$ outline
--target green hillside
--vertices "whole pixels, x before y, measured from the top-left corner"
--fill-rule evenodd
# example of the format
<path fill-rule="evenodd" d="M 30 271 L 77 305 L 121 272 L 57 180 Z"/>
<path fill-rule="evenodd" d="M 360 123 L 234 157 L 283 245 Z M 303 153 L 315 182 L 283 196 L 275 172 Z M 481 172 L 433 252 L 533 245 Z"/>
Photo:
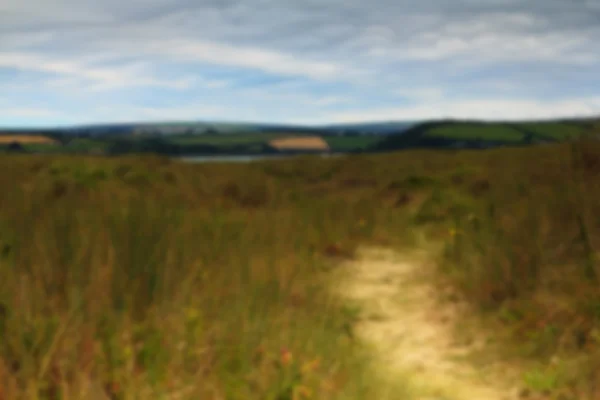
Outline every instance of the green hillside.
<path fill-rule="evenodd" d="M 565 141 L 580 137 L 584 135 L 594 135 L 600 133 L 600 123 L 596 120 L 572 120 L 568 121 L 526 122 L 511 123 L 505 122 L 438 121 L 428 122 L 414 126 L 403 134 L 389 137 L 374 145 L 372 149 L 378 151 L 388 151 L 406 148 L 484 148 L 500 146 L 514 146 Z"/>
<path fill-rule="evenodd" d="M 520 132 L 512 127 L 503 125 L 485 125 L 481 126 L 474 124 L 461 123 L 463 124 L 449 124 L 435 127 L 427 131 L 425 135 L 427 137 L 447 138 L 459 140 L 490 140 L 506 142 L 518 142 L 523 140 L 524 134 Z"/>

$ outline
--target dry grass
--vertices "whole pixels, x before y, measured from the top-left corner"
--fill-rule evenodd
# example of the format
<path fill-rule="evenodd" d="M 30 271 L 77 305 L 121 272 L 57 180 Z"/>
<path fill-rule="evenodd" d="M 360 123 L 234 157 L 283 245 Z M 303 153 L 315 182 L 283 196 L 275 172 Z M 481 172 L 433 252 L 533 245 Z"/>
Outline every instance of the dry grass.
<path fill-rule="evenodd" d="M 279 150 L 312 150 L 325 151 L 329 150 L 329 146 L 323 138 L 319 137 L 291 137 L 287 138 L 275 139 L 269 142 L 271 146 Z"/>
<path fill-rule="evenodd" d="M 600 295 L 598 255 L 600 248 L 600 148 L 596 142 L 517 149 L 447 152 L 422 151 L 325 159 L 309 157 L 251 163 L 190 165 L 153 157 L 91 158 L 77 157 L 8 156 L 0 159 L 0 248 L 0 398 L 85 398 L 77 389 L 90 379 L 114 398 L 159 398 L 163 395 L 188 399 L 297 399 L 310 392 L 313 399 L 382 399 L 379 387 L 365 365 L 365 352 L 351 337 L 355 314 L 327 290 L 327 270 L 351 256 L 358 244 L 407 245 L 415 231 L 425 231 L 429 240 L 441 242 L 445 250 L 439 264 L 468 300 L 496 319 L 519 345 L 520 356 L 537 360 L 544 366 L 523 378 L 533 390 L 568 391 L 573 399 L 592 398 L 600 359 Z M 560 356 L 559 369 L 549 369 L 551 358 Z"/>
<path fill-rule="evenodd" d="M 45 136 L 39 135 L 0 135 L 0 145 L 5 144 L 15 143 L 26 144 L 58 144 L 58 141 Z"/>

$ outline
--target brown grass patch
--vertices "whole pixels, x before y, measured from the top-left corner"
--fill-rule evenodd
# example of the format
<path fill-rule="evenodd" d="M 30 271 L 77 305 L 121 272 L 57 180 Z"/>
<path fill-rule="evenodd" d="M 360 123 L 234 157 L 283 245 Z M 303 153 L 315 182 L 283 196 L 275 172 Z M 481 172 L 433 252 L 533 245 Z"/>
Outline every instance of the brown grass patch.
<path fill-rule="evenodd" d="M 277 139 L 270 141 L 269 144 L 273 147 L 279 150 L 320 150 L 324 151 L 329 150 L 329 146 L 326 141 L 322 138 L 317 136 L 312 137 L 308 136 L 306 137 L 292 137 Z"/>
<path fill-rule="evenodd" d="M 58 141 L 45 136 L 39 135 L 0 135 L 0 144 L 8 144 L 16 142 L 22 144 L 58 144 Z"/>

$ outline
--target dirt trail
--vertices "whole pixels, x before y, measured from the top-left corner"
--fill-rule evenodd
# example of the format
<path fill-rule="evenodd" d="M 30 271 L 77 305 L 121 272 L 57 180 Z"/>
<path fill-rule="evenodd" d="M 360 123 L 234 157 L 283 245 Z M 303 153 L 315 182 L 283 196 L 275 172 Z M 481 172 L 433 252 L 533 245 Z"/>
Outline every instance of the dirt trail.
<path fill-rule="evenodd" d="M 358 337 L 373 347 L 381 361 L 382 371 L 392 379 L 396 376 L 409 382 L 412 400 L 505 400 L 517 398 L 518 389 L 509 385 L 508 371 L 497 365 L 480 365 L 476 367 L 465 358 L 482 344 L 476 342 L 466 345 L 456 341 L 455 327 L 460 323 L 465 308 L 463 303 L 444 300 L 433 282 L 431 265 L 414 259 L 403 258 L 391 250 L 370 248 L 359 251 L 358 257 L 342 268 L 345 277 L 339 288 L 343 296 L 356 302 L 361 311 L 356 333 Z"/>

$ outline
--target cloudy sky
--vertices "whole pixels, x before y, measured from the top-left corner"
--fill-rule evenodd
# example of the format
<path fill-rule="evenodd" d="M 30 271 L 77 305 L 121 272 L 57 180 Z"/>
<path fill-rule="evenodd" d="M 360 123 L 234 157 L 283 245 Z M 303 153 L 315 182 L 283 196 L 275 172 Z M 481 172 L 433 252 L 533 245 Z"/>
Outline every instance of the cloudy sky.
<path fill-rule="evenodd" d="M 493 119 L 543 118 L 600 114 L 600 0 L 157 0 L 0 0 L 0 125 L 56 125 L 104 122 L 178 120 L 261 121 L 311 124 L 373 120 L 408 120 L 445 117 Z"/>

